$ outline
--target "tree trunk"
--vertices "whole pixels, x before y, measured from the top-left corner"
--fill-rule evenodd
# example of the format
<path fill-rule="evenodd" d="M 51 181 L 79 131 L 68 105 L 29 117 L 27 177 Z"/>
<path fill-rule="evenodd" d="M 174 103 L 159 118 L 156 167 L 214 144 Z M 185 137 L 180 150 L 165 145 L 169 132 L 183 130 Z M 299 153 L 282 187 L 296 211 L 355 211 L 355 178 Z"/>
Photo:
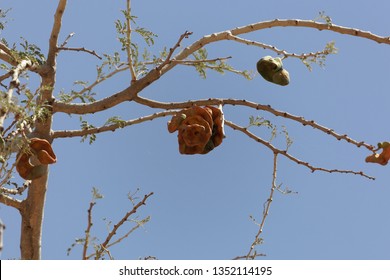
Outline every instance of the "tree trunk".
<path fill-rule="evenodd" d="M 21 255 L 21 259 L 30 259 L 36 260 L 41 259 L 41 247 L 42 229 L 44 209 L 48 178 L 48 166 L 45 175 L 42 177 L 33 181 L 28 190 L 28 194 L 26 200 L 24 200 L 20 211 L 22 219 L 21 224 L 21 239 L 20 243 Z"/>

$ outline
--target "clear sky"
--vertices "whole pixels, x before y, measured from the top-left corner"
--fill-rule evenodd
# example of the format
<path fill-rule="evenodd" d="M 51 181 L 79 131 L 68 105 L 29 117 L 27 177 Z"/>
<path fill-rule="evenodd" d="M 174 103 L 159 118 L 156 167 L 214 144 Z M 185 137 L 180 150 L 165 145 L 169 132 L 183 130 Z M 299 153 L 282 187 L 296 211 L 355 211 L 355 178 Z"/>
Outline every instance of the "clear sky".
<path fill-rule="evenodd" d="M 51 166 L 44 221 L 42 255 L 43 259 L 81 259 L 81 246 L 75 247 L 69 257 L 66 251 L 76 239 L 84 236 L 92 187 L 97 187 L 104 196 L 95 207 L 92 233 L 102 241 L 107 234 L 106 221 L 116 222 L 132 207 L 126 195 L 139 188 L 138 197 L 153 191 L 155 193 L 137 213 L 138 220 L 151 215 L 151 221 L 109 251 L 115 259 L 135 259 L 153 256 L 159 259 L 229 259 L 246 254 L 258 230 L 250 215 L 260 222 L 264 203 L 268 198 L 272 179 L 273 156 L 271 151 L 239 132 L 226 128 L 226 138 L 222 145 L 207 155 L 184 156 L 179 154 L 176 135 L 167 133 L 166 124 L 168 117 L 117 131 L 100 134 L 94 144 L 80 143 L 80 138 L 56 140 L 53 145 L 59 162 Z M 238 107 L 226 106 L 225 117 L 245 127 L 251 115 L 264 117 L 280 127 L 284 124 L 294 142 L 289 151 L 293 155 L 318 167 L 359 170 L 378 178 L 374 181 L 355 175 L 316 173 L 279 156 L 277 183 L 298 193 L 287 195 L 276 192 L 262 236 L 264 244 L 257 247 L 257 252 L 266 254 L 265 259 L 390 259 L 390 167 L 364 163 L 368 151 L 340 141 L 319 131 L 267 113 Z M 193 68 L 177 67 L 142 92 L 141 96 L 161 101 L 182 101 L 212 97 L 245 99 L 262 104 L 271 104 L 274 108 L 311 119 L 342 134 L 373 144 L 389 139 L 389 82 L 390 46 L 336 33 L 298 28 L 274 28 L 243 36 L 296 53 L 319 51 L 329 42 L 334 40 L 340 53 L 328 57 L 325 69 L 315 66 L 310 73 L 299 60 L 288 58 L 283 63 L 290 73 L 290 86 L 282 87 L 265 82 L 258 74 L 250 81 L 228 73 L 224 75 L 208 72 L 207 80 L 201 79 Z M 335 24 L 367 30 L 382 36 L 390 36 L 389 1 L 254 1 L 141 1 L 133 0 L 133 13 L 138 16 L 137 23 L 159 35 L 151 51 L 157 54 L 164 46 L 171 47 L 185 30 L 193 31 L 193 35 L 182 43 L 183 47 L 205 35 L 261 21 L 279 18 L 315 19 L 322 10 L 330 16 Z M 114 21 L 121 17 L 120 10 L 125 8 L 125 1 L 86 1 L 69 1 L 63 20 L 60 43 L 72 32 L 76 33 L 67 46 L 91 48 L 100 54 L 118 52 L 121 46 L 116 38 Z M 10 44 L 24 38 L 40 47 L 45 54 L 57 1 L 48 0 L 32 1 L 1 0 L 1 9 L 12 8 L 6 30 L 1 34 Z M 94 81 L 99 60 L 87 53 L 63 52 L 59 54 L 55 94 L 77 88 L 72 85 L 75 80 Z M 208 47 L 209 57 L 234 56 L 229 62 L 233 67 L 254 71 L 258 59 L 273 52 L 232 42 L 222 42 Z M 6 226 L 2 259 L 19 258 L 20 217 L 15 210 L 0 204 L 0 216 Z M 135 104 L 126 103 L 108 111 L 84 118 L 97 126 L 102 125 L 112 115 L 127 120 L 150 114 L 153 110 Z M 98 99 L 126 88 L 129 83 L 129 73 L 125 72 L 95 89 Z M 57 114 L 54 120 L 54 129 L 79 129 L 79 117 Z M 252 128 L 253 132 L 267 139 L 270 132 L 265 128 Z M 279 135 L 274 143 L 284 149 L 283 136 Z M 35 76 L 31 74 L 31 89 L 37 84 Z"/>

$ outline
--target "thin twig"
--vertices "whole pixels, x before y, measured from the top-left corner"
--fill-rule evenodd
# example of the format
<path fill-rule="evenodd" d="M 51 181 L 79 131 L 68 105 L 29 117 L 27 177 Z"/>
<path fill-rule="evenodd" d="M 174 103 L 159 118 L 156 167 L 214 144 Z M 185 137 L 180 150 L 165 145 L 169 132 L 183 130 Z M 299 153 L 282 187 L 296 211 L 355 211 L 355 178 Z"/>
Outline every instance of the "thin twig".
<path fill-rule="evenodd" d="M 250 256 L 253 260 L 254 259 L 257 257 L 264 257 L 267 255 L 263 253 L 256 253 L 258 254 L 254 254 Z M 248 256 L 238 256 L 234 258 L 232 259 L 235 260 L 248 259 Z"/>
<path fill-rule="evenodd" d="M 84 93 L 88 91 L 90 91 L 95 87 L 106 80 L 119 73 L 128 69 L 129 68 L 128 65 L 124 65 L 126 66 L 121 66 L 117 68 L 111 72 L 102 77 L 99 78 L 90 85 L 86 87 L 84 87 L 81 91 L 77 92 L 75 92 L 75 95 L 81 95 Z"/>
<path fill-rule="evenodd" d="M 250 132 L 244 127 L 242 127 L 232 122 L 225 120 L 225 125 L 229 126 L 235 130 L 237 130 L 242 132 L 251 138 L 267 147 L 268 148 L 275 154 L 280 154 L 295 162 L 300 165 L 302 165 L 306 167 L 312 171 L 312 172 L 319 171 L 330 173 L 341 173 L 352 174 L 362 176 L 372 180 L 375 180 L 375 178 L 371 176 L 367 175 L 363 172 L 361 171 L 359 172 L 350 170 L 330 169 L 323 168 L 319 167 L 315 167 L 310 164 L 307 162 L 300 160 L 293 156 L 289 154 L 286 150 L 282 150 L 278 149 L 271 144 L 267 141 L 264 140 Z"/>
<path fill-rule="evenodd" d="M 5 193 L 3 194 L 16 195 L 22 195 L 25 190 L 30 186 L 31 182 L 32 181 L 28 180 L 20 187 L 15 188 L 17 189 L 9 189 L 4 187 L 0 187 L 0 192 Z"/>
<path fill-rule="evenodd" d="M 97 204 L 95 203 L 97 202 L 91 201 L 89 207 L 87 211 L 88 215 L 87 225 L 87 229 L 85 231 L 85 238 L 84 242 L 83 247 L 82 259 L 85 260 L 87 259 L 87 252 L 89 244 L 90 232 L 91 229 L 93 225 L 92 218 L 92 211 L 93 207 Z"/>
<path fill-rule="evenodd" d="M 69 47 L 59 47 L 58 50 L 61 51 L 70 51 L 85 52 L 95 56 L 99 59 L 101 60 L 103 58 L 97 54 L 94 50 L 89 50 L 84 47 L 79 48 Z"/>
<path fill-rule="evenodd" d="M 263 48 L 264 49 L 268 49 L 273 51 L 279 55 L 283 55 L 285 57 L 292 57 L 301 59 L 305 59 L 311 57 L 317 57 L 320 55 L 325 55 L 329 54 L 329 51 L 325 50 L 322 51 L 298 54 L 294 53 L 290 53 L 284 50 L 279 49 L 274 46 L 255 41 L 249 40 L 235 36 L 231 34 L 228 34 L 227 38 L 230 40 L 234 40 L 234 41 L 248 45 L 251 45 Z"/>
<path fill-rule="evenodd" d="M 161 70 L 165 65 L 169 64 L 173 61 L 180 61 L 181 59 L 178 60 L 178 59 L 171 60 L 171 58 L 176 49 L 180 47 L 182 41 L 186 38 L 187 38 L 194 33 L 187 31 L 185 31 L 179 38 L 175 45 L 171 48 L 170 49 L 166 58 L 157 68 L 157 69 Z"/>
<path fill-rule="evenodd" d="M 177 111 L 173 110 L 171 111 L 164 111 L 132 120 L 125 121 L 121 121 L 117 123 L 103 126 L 98 128 L 94 128 L 79 130 L 66 130 L 56 131 L 52 132 L 52 138 L 63 138 L 80 137 L 88 135 L 117 130 L 117 129 L 141 123 L 170 115 L 173 115 L 177 113 Z"/>
<path fill-rule="evenodd" d="M 131 26 L 131 0 L 127 0 L 126 13 L 127 11 L 126 18 L 126 38 L 127 42 L 126 43 L 126 49 L 128 61 L 128 64 L 130 72 L 131 78 L 131 82 L 132 84 L 136 81 L 137 77 L 134 67 L 131 46 L 131 35 L 132 31 Z"/>
<path fill-rule="evenodd" d="M 62 44 L 61 43 L 60 48 L 62 48 L 66 46 L 68 42 L 75 34 L 74 32 L 71 32 L 66 38 Z"/>
<path fill-rule="evenodd" d="M 107 249 L 119 243 L 123 240 L 125 239 L 131 234 L 145 223 L 149 221 L 150 217 L 149 215 L 142 223 L 142 221 L 137 223 L 137 225 L 132 228 L 125 234 L 116 240 L 111 243 L 110 243 L 106 246 L 106 250 Z M 91 257 L 95 255 L 93 254 L 89 256 Z"/>
<path fill-rule="evenodd" d="M 232 56 L 229 56 L 225 57 L 212 59 L 196 60 L 172 60 L 172 63 L 176 63 L 184 65 L 195 65 L 201 63 L 213 63 L 215 62 L 227 60 L 232 58 Z"/>
<path fill-rule="evenodd" d="M 110 241 L 120 227 L 127 221 L 129 217 L 137 212 L 138 208 L 144 205 L 145 205 L 147 199 L 155 193 L 152 192 L 146 195 L 145 195 L 143 199 L 133 207 L 133 209 L 125 214 L 123 218 L 116 224 L 114 226 L 112 230 L 108 235 L 104 242 L 100 245 L 100 249 L 96 252 L 95 259 L 99 259 L 100 258 L 107 247 Z"/>
<path fill-rule="evenodd" d="M 273 196 L 276 188 L 277 166 L 277 159 L 278 153 L 274 153 L 273 164 L 273 168 L 272 183 L 269 197 L 265 203 L 265 208 L 264 208 L 262 220 L 259 226 L 259 229 L 251 246 L 249 251 L 246 256 L 246 259 L 250 259 L 249 258 L 253 259 L 257 256 L 256 252 L 254 253 L 256 254 L 252 255 L 253 250 L 255 249 L 256 245 L 260 244 L 261 242 L 260 236 L 263 231 L 264 226 L 266 219 L 268 216 L 270 207 L 273 200 Z"/>

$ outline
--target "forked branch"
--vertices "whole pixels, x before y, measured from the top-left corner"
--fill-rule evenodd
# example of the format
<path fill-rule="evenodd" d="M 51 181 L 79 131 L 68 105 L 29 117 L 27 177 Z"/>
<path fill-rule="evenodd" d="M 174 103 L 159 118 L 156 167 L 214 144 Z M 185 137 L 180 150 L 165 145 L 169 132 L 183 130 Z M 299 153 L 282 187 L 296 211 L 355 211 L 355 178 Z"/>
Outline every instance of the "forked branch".
<path fill-rule="evenodd" d="M 114 236 L 119 228 L 127 221 L 129 217 L 137 212 L 138 208 L 139 208 L 144 205 L 145 205 L 146 201 L 149 197 L 153 195 L 153 192 L 149 193 L 150 194 L 145 195 L 143 199 L 133 207 L 133 209 L 126 213 L 122 219 L 116 224 L 114 226 L 110 233 L 108 235 L 104 242 L 100 244 L 100 249 L 98 250 L 97 251 L 95 255 L 95 259 L 100 259 L 100 258 L 106 251 L 111 240 Z M 89 256 L 88 259 L 92 256 Z"/>

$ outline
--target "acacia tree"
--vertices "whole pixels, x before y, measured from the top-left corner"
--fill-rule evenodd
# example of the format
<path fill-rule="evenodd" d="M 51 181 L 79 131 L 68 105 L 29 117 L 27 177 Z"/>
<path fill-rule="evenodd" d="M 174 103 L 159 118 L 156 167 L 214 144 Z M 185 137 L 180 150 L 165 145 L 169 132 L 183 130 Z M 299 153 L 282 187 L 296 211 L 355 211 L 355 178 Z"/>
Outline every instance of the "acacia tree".
<path fill-rule="evenodd" d="M 222 138 L 215 144 L 216 131 L 225 125 L 245 135 L 272 151 L 273 170 L 271 188 L 255 238 L 246 254 L 236 258 L 254 258 L 259 255 L 255 248 L 261 241 L 260 237 L 276 190 L 282 191 L 276 182 L 278 158 L 284 157 L 312 171 L 358 175 L 370 179 L 374 178 L 361 171 L 336 169 L 316 166 L 289 153 L 288 148 L 291 143 L 286 131 L 286 146 L 282 148 L 276 147 L 271 140 L 265 140 L 248 129 L 253 126 L 266 126 L 272 128 L 275 135 L 275 127 L 266 119 L 251 117 L 249 126 L 240 126 L 230 119 L 229 115 L 223 116 L 222 109 L 226 106 L 245 107 L 258 111 L 263 111 L 301 124 L 368 151 L 367 161 L 385 165 L 389 159 L 389 145 L 386 141 L 376 146 L 352 138 L 311 120 L 262 104 L 242 99 L 207 98 L 182 102 L 162 102 L 143 97 L 141 92 L 176 67 L 187 66 L 194 67 L 203 78 L 209 69 L 222 73 L 229 72 L 251 79 L 252 73 L 235 69 L 226 62 L 232 57 L 208 57 L 207 46 L 225 40 L 272 51 L 278 58 L 268 57 L 269 63 L 265 68 L 258 64 L 258 71 L 267 81 L 287 85 L 289 80 L 282 82 L 277 78 L 283 70 L 282 59 L 300 59 L 309 69 L 312 63 L 322 64 L 327 56 L 337 51 L 333 43 L 327 44 L 323 50 L 298 54 L 285 51 L 274 46 L 244 38 L 243 35 L 275 27 L 301 27 L 327 31 L 354 36 L 385 44 L 390 44 L 389 38 L 352 28 L 335 25 L 327 15 L 321 14 L 319 20 L 275 20 L 259 22 L 204 36 L 189 45 L 185 42 L 192 34 L 189 30 L 179 35 L 175 43 L 153 55 L 146 49 L 143 53 L 133 36 L 137 33 L 149 47 L 154 44 L 155 34 L 136 25 L 136 18 L 131 13 L 131 2 L 127 0 L 122 19 L 115 22 L 123 53 L 105 54 L 101 56 L 93 49 L 67 47 L 73 35 L 69 34 L 63 42 L 59 42 L 62 20 L 67 4 L 67 0 L 59 0 L 49 40 L 49 49 L 46 55 L 42 54 L 39 47 L 24 40 L 21 50 L 3 39 L 0 45 L 0 59 L 4 62 L 0 79 L 2 90 L 0 125 L 1 129 L 1 164 L 0 202 L 19 211 L 22 219 L 20 245 L 22 259 L 40 259 L 43 216 L 48 182 L 49 165 L 57 160 L 51 144 L 55 139 L 77 137 L 93 142 L 98 134 L 160 118 L 173 117 L 169 123 L 175 127 L 170 132 L 178 131 L 180 152 L 185 154 L 208 153 L 222 143 Z M 96 80 L 91 83 L 78 83 L 84 88 L 68 93 L 58 91 L 55 84 L 57 72 L 56 57 L 65 51 L 85 52 L 103 61 L 98 68 Z M 123 120 L 115 117 L 111 118 L 102 127 L 95 127 L 82 119 L 80 130 L 53 130 L 53 116 L 58 113 L 73 115 L 88 115 L 110 110 L 125 102 L 134 102 L 147 108 L 160 109 L 154 113 L 130 120 Z M 105 253 L 109 254 L 108 247 L 116 244 L 133 231 L 112 242 L 115 232 L 154 193 L 148 193 L 113 227 L 104 242 L 98 245 L 93 254 L 87 254 L 92 223 L 92 211 L 95 201 L 91 202 L 88 212 L 88 221 L 86 235 L 81 241 L 83 245 L 83 258 L 101 258 Z M 96 100 L 91 92 L 98 86 L 123 71 L 128 71 L 130 75 L 128 86 L 120 91 L 111 93 L 108 97 Z M 192 125 L 204 131 L 207 124 L 193 112 L 194 108 L 220 110 L 217 118 L 211 111 L 210 132 L 200 150 L 187 149 L 195 138 L 200 137 L 198 129 L 193 131 L 187 128 Z M 19 78 L 29 74 L 40 76 L 40 85 L 34 90 L 29 89 Z M 20 176 L 26 180 L 22 185 L 15 183 L 12 176 Z M 19 200 L 15 196 L 25 193 L 25 199 Z M 94 199 L 100 198 L 95 190 Z M 384 150 L 379 154 L 374 153 L 380 149 Z M 3 19 L 6 13 L 2 10 Z"/>

